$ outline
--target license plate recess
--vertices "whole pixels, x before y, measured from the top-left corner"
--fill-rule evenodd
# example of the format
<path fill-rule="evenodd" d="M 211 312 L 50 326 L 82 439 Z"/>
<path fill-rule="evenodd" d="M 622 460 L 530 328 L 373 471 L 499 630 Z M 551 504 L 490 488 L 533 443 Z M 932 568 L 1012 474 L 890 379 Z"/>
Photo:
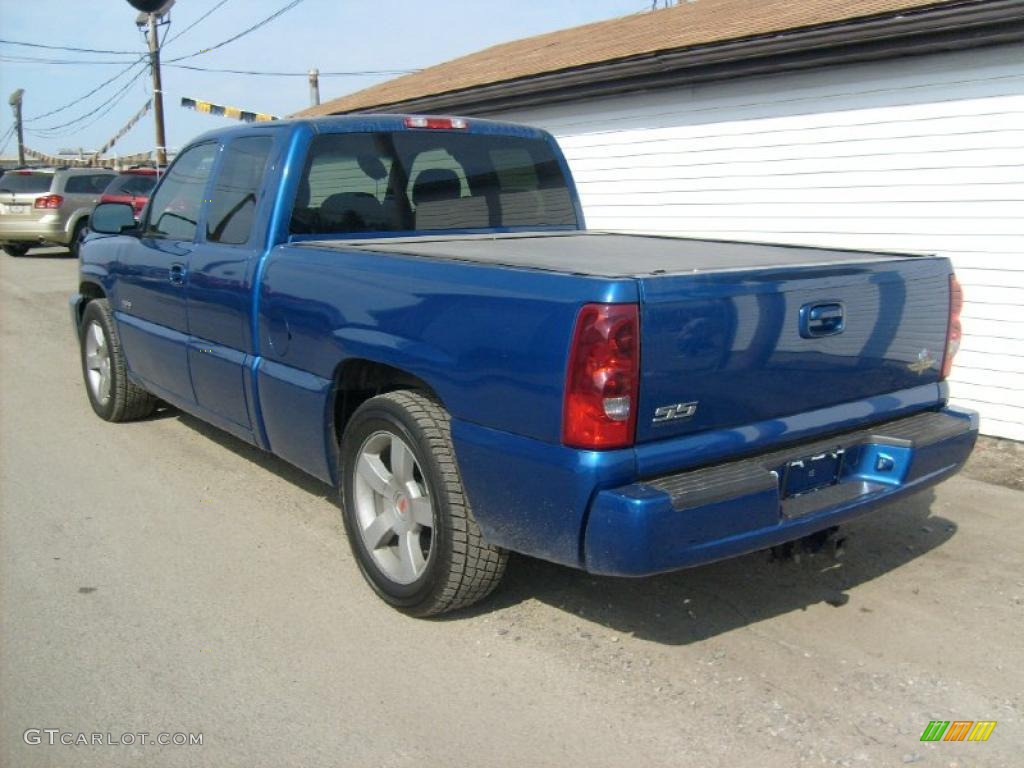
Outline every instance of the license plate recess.
<path fill-rule="evenodd" d="M 789 498 L 806 494 L 838 483 L 844 455 L 844 449 L 837 448 L 787 462 L 784 472 L 782 487 L 782 498 Z"/>

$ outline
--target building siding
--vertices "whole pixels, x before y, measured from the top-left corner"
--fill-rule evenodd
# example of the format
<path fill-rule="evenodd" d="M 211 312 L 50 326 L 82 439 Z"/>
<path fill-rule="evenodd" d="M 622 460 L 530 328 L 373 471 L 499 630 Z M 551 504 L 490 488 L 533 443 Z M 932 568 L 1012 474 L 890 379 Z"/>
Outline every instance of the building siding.
<path fill-rule="evenodd" d="M 951 258 L 965 289 L 964 340 L 951 380 L 954 402 L 981 411 L 983 433 L 1024 441 L 1024 44 L 837 67 L 505 112 L 488 116 L 543 126 L 559 138 L 575 176 L 590 228 L 841 247 L 937 253 Z"/>

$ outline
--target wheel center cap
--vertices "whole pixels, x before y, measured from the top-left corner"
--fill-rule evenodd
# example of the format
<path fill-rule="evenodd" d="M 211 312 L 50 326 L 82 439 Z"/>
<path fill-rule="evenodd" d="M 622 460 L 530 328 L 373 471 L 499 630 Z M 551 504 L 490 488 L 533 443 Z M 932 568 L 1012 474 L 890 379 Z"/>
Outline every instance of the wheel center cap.
<path fill-rule="evenodd" d="M 409 500 L 406 494 L 400 492 L 396 494 L 394 501 L 395 507 L 400 518 L 405 519 L 408 517 L 410 506 Z"/>

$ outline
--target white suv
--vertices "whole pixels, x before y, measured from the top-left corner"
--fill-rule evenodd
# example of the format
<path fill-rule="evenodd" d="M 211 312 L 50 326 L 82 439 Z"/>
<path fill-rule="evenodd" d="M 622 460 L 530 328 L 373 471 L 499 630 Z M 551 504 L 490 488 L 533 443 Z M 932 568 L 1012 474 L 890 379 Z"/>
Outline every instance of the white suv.
<path fill-rule="evenodd" d="M 22 256 L 32 247 L 44 245 L 62 245 L 70 248 L 73 255 L 77 256 L 78 244 L 88 222 L 88 218 L 105 188 L 116 175 L 114 171 L 98 168 L 35 168 L 8 170 L 0 179 L 0 245 L 12 256 Z"/>

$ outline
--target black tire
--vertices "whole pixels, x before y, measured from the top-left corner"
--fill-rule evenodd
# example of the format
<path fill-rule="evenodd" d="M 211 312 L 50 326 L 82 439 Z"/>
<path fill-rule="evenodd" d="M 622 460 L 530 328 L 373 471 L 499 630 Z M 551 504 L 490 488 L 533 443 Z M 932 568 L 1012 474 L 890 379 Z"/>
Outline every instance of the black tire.
<path fill-rule="evenodd" d="M 403 390 L 380 395 L 365 402 L 354 414 L 345 429 L 340 452 L 340 470 L 344 524 L 354 556 L 366 580 L 382 599 L 404 613 L 419 617 L 436 615 L 468 606 L 486 597 L 499 584 L 507 564 L 507 552 L 486 543 L 471 510 L 463 487 L 450 436 L 450 417 L 442 405 L 424 392 Z M 412 452 L 432 510 L 433 526 L 429 534 L 429 549 L 423 574 L 410 583 L 401 583 L 391 578 L 372 557 L 363 539 L 356 504 L 356 479 L 359 456 L 371 439 L 379 439 L 382 433 L 398 436 Z"/>
<path fill-rule="evenodd" d="M 88 224 L 88 220 L 83 218 L 77 222 L 68 245 L 70 253 L 73 258 L 79 259 L 81 243 L 85 235 Z"/>
<path fill-rule="evenodd" d="M 109 422 L 123 422 L 144 418 L 152 414 L 159 402 L 149 393 L 129 380 L 125 360 L 111 310 L 107 299 L 96 299 L 87 304 L 83 314 L 80 333 L 80 354 L 86 391 L 92 408 L 99 417 Z M 105 341 L 105 349 L 109 362 L 109 389 L 106 398 L 101 397 L 90 382 L 90 369 L 87 359 L 87 338 L 95 325 L 102 330 Z"/>
<path fill-rule="evenodd" d="M 7 243 L 3 245 L 3 249 L 10 255 L 14 257 L 21 257 L 26 255 L 29 249 L 28 245 L 16 243 Z"/>

